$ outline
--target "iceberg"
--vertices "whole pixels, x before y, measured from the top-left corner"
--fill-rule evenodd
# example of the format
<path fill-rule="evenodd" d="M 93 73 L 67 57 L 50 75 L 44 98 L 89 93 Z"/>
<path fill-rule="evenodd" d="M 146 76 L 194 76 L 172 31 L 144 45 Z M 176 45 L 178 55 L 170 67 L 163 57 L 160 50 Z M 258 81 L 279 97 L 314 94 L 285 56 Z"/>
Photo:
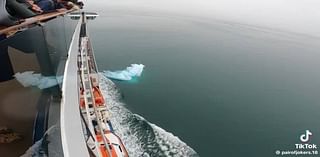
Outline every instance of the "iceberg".
<path fill-rule="evenodd" d="M 17 80 L 20 83 L 25 87 L 36 86 L 41 89 L 44 89 L 52 87 L 60 83 L 62 83 L 63 77 L 61 76 L 55 77 L 57 76 L 43 76 L 40 74 L 34 73 L 34 71 L 27 71 L 21 73 L 19 72 L 14 75 L 14 76 Z"/>
<path fill-rule="evenodd" d="M 114 71 L 103 71 L 102 74 L 107 77 L 111 79 L 126 81 L 128 81 L 135 77 L 140 77 L 144 68 L 144 65 L 142 64 L 130 64 L 132 65 L 128 67 L 124 70 Z"/>

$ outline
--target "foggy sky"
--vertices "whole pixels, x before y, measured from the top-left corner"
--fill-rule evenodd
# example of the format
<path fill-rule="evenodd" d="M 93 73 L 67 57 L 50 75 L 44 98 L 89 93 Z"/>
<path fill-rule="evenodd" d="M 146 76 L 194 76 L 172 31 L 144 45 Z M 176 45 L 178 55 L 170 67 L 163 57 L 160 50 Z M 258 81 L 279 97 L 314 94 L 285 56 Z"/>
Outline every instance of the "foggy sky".
<path fill-rule="evenodd" d="M 127 8 L 139 10 L 160 11 L 168 13 L 178 14 L 182 15 L 203 17 L 223 20 L 232 22 L 276 29 L 279 30 L 320 37 L 320 0 L 84 0 L 87 6 L 91 10 L 94 8 L 101 8 L 106 5 L 108 8 L 117 7 Z"/>

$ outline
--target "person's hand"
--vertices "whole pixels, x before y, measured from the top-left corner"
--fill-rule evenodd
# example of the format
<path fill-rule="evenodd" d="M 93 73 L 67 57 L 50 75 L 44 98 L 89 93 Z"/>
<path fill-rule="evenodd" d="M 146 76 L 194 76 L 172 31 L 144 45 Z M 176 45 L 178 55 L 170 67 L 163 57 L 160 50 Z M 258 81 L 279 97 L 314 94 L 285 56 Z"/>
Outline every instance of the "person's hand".
<path fill-rule="evenodd" d="M 71 2 L 68 2 L 67 4 L 69 8 L 70 6 L 70 9 L 79 10 L 80 8 L 80 7 Z"/>
<path fill-rule="evenodd" d="M 32 10 L 38 13 L 42 13 L 43 11 L 38 5 L 34 4 L 34 1 L 32 0 L 27 0 L 27 4 L 28 2 L 31 6 L 31 10 Z"/>
<path fill-rule="evenodd" d="M 34 4 L 32 4 L 32 8 L 31 9 L 36 12 L 38 13 L 42 13 L 43 11 L 38 5 Z"/>
<path fill-rule="evenodd" d="M 43 11 L 40 7 L 34 4 L 32 6 L 32 10 L 33 10 L 39 13 L 42 13 Z"/>
<path fill-rule="evenodd" d="M 59 9 L 55 9 L 59 12 L 63 12 L 68 10 L 65 8 L 61 8 Z"/>

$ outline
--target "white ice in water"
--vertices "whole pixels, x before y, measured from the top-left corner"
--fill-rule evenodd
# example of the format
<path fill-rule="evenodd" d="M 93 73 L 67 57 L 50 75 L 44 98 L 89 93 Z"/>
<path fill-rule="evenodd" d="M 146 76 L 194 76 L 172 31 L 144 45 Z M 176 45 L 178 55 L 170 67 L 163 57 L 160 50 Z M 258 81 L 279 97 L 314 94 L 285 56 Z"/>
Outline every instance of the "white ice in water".
<path fill-rule="evenodd" d="M 49 88 L 54 86 L 62 82 L 63 78 L 62 76 L 57 77 L 55 76 L 42 76 L 41 74 L 35 73 L 33 72 L 35 71 L 27 71 L 21 73 L 19 72 L 14 75 L 14 76 L 17 80 L 19 82 L 25 87 L 36 86 L 41 89 Z"/>
<path fill-rule="evenodd" d="M 109 78 L 118 80 L 122 80 L 126 81 L 130 80 L 134 77 L 140 77 L 144 68 L 144 65 L 142 64 L 130 64 L 132 65 L 128 67 L 124 70 L 114 71 L 103 71 L 103 73 L 102 74 Z"/>

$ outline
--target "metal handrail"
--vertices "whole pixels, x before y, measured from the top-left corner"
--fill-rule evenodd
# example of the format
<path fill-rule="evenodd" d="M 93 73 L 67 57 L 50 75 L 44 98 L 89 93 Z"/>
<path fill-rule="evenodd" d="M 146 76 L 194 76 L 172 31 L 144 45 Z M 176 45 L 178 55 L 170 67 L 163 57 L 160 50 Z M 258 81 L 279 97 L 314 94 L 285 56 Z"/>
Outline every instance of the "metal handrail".
<path fill-rule="evenodd" d="M 77 9 L 69 9 L 71 10 L 61 11 L 54 12 L 43 14 L 29 18 L 24 19 L 22 23 L 5 28 L 0 30 L 0 35 L 8 33 L 8 32 L 18 30 L 22 28 L 25 28 L 33 24 L 37 24 L 43 21 L 44 21 L 60 16 L 64 15 L 71 12 L 75 11 Z"/>
<path fill-rule="evenodd" d="M 61 128 L 61 135 L 63 152 L 65 157 L 90 157 L 85 140 L 85 136 L 83 130 L 82 132 L 83 127 L 81 123 L 81 117 L 79 113 L 80 112 L 79 105 L 79 95 L 78 91 L 79 87 L 78 78 L 78 66 L 77 64 L 79 48 L 79 38 L 81 23 L 81 19 L 80 19 L 75 30 L 74 34 L 72 38 L 72 42 L 70 45 L 68 55 L 68 60 L 67 60 L 64 72 L 65 72 L 63 83 L 62 91 L 61 112 L 60 118 Z"/>

